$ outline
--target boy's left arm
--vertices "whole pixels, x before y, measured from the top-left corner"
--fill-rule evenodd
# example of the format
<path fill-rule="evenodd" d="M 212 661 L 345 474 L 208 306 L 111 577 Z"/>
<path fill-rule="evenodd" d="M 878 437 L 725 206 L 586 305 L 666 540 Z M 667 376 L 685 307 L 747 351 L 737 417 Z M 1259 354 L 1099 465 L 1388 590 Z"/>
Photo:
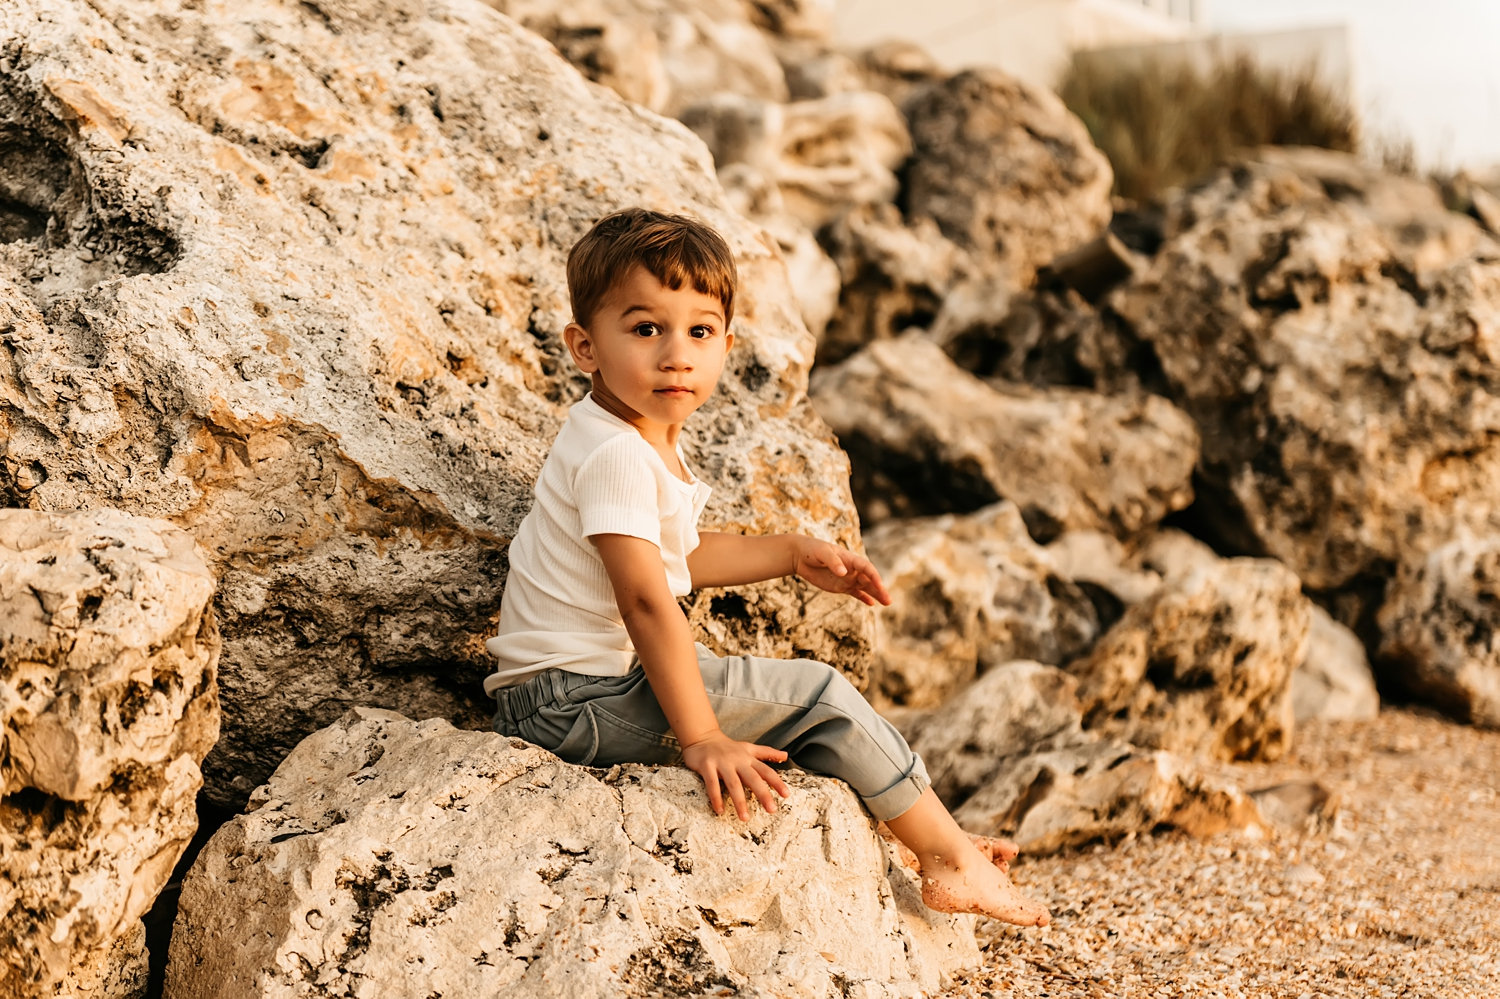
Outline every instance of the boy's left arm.
<path fill-rule="evenodd" d="M 698 546 L 688 555 L 687 560 L 694 588 L 744 585 L 794 574 L 829 592 L 847 594 L 870 606 L 891 604 L 891 598 L 877 570 L 869 560 L 838 545 L 801 535 L 748 536 L 710 532 L 700 534 Z"/>

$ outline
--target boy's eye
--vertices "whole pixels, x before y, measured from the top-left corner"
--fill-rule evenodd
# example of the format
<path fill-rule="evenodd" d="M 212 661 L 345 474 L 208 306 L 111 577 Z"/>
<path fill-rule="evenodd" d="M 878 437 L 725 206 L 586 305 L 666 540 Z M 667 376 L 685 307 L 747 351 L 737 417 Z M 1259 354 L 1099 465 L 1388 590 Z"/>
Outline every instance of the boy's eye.
<path fill-rule="evenodd" d="M 658 335 L 660 330 L 656 324 L 647 322 L 643 322 L 636 325 L 633 329 L 636 334 L 643 337 L 650 337 Z"/>
<path fill-rule="evenodd" d="M 714 329 L 710 326 L 700 325 L 692 327 L 690 334 L 695 338 L 707 338 L 714 336 Z"/>

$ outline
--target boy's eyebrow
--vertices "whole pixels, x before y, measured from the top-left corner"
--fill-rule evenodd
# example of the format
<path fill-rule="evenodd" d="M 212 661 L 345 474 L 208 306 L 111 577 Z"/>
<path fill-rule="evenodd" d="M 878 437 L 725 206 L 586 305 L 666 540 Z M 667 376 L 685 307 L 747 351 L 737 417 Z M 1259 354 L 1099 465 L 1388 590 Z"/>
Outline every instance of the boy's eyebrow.
<path fill-rule="evenodd" d="M 633 313 L 638 312 L 645 312 L 649 314 L 652 310 L 647 305 L 634 305 L 626 308 L 621 314 L 622 318 L 627 317 Z M 703 309 L 698 311 L 698 315 L 706 315 L 722 320 L 723 318 L 723 313 L 722 309 Z"/>

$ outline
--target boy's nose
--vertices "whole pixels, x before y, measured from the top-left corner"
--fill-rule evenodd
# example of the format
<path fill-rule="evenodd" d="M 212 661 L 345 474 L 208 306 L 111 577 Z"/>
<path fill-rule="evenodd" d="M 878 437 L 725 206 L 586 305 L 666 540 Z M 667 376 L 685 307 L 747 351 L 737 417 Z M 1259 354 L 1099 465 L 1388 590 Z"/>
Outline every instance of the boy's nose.
<path fill-rule="evenodd" d="M 662 368 L 670 370 L 682 371 L 691 369 L 690 353 L 687 346 L 680 338 L 674 336 L 666 338 L 662 355 Z"/>

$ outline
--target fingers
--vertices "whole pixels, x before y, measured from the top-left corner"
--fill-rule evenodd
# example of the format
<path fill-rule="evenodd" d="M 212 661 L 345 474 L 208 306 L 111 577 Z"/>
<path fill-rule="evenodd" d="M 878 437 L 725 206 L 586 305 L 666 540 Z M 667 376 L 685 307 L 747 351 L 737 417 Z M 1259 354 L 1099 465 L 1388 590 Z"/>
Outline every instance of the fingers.
<path fill-rule="evenodd" d="M 702 774 L 711 809 L 717 815 L 722 815 L 724 806 L 719 779 L 716 774 Z"/>

